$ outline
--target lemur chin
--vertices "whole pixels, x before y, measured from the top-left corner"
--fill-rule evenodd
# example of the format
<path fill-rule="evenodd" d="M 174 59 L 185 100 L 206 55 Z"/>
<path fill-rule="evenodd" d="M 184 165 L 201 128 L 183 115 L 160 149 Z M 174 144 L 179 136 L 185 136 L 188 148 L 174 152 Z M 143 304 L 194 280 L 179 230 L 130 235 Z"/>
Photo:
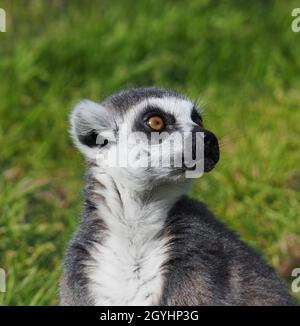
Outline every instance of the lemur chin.
<path fill-rule="evenodd" d="M 204 128 L 200 109 L 188 98 L 173 91 L 153 87 L 129 89 L 110 96 L 100 104 L 89 101 L 81 101 L 75 107 L 71 115 L 71 135 L 76 145 L 86 158 L 86 175 L 85 202 L 82 219 L 77 231 L 69 244 L 64 263 L 64 272 L 60 288 L 60 305 L 288 305 L 292 304 L 292 299 L 272 268 L 267 265 L 256 252 L 239 239 L 237 235 L 217 220 L 204 204 L 185 196 L 193 178 L 187 178 L 185 173 L 193 171 L 194 166 L 177 166 L 174 161 L 180 162 L 183 155 L 181 146 L 173 146 L 174 159 L 169 165 L 141 166 L 124 165 L 116 167 L 107 158 L 115 151 L 123 138 L 118 136 L 126 125 L 125 137 L 134 134 L 143 134 L 133 161 L 141 161 L 142 154 L 149 154 L 149 138 L 151 133 L 164 134 L 156 148 L 174 134 L 202 133 L 204 157 L 202 157 L 202 167 L 205 172 L 211 171 L 219 160 L 219 148 L 216 136 Z M 163 151 L 160 158 L 163 162 L 168 159 Z M 192 152 L 194 158 L 195 142 L 193 137 Z M 122 153 L 126 146 L 120 146 Z"/>

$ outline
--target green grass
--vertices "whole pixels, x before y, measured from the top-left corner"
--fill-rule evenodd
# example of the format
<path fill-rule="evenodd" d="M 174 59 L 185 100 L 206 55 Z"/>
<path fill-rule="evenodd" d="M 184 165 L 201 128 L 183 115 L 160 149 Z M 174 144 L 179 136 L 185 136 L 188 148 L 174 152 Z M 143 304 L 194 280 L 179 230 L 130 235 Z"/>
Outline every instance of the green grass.
<path fill-rule="evenodd" d="M 205 105 L 205 120 L 208 127 L 216 132 L 221 140 L 221 162 L 214 171 L 197 181 L 192 191 L 193 196 L 206 202 L 217 215 L 239 233 L 241 237 L 261 252 L 290 285 L 290 270 L 300 266 L 300 106 L 300 46 L 300 33 L 296 34 L 291 31 L 291 9 L 300 6 L 298 1 L 157 1 L 73 1 L 16 1 L 0 1 L 0 7 L 5 8 L 8 16 L 8 32 L 0 34 L 0 230 L 0 266 L 7 271 L 7 293 L 0 293 L 0 305 L 57 305 L 58 282 L 61 272 L 61 263 L 66 244 L 77 224 L 80 216 L 84 166 L 82 157 L 73 147 L 68 134 L 68 115 L 74 103 L 80 98 L 99 100 L 121 88 L 131 86 L 154 85 L 174 88 L 202 101 Z"/>

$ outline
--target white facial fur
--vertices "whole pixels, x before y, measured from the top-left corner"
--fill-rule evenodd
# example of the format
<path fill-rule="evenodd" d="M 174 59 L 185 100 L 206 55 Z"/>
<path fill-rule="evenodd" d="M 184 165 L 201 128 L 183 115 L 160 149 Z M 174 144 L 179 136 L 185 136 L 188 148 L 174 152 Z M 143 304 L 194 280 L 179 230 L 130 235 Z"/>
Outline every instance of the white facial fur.
<path fill-rule="evenodd" d="M 165 112 L 173 116 L 174 116 L 177 125 L 181 127 L 186 132 L 190 132 L 195 125 L 195 124 L 191 119 L 191 113 L 194 105 L 189 101 L 182 99 L 171 97 L 166 97 L 164 98 L 148 98 L 135 106 L 126 114 L 120 129 L 121 129 L 124 123 L 127 125 L 132 126 L 135 120 L 139 115 L 139 113 L 148 107 L 156 107 L 160 108 Z M 133 172 L 136 176 L 139 172 L 143 177 L 156 178 L 156 180 L 167 178 L 173 178 L 178 179 L 183 175 L 175 175 L 171 176 L 170 173 L 173 169 L 171 165 L 167 169 L 167 164 L 163 167 L 161 166 L 153 167 L 145 173 L 144 169 L 129 169 L 129 172 Z M 161 144 L 157 146 L 156 152 L 157 160 L 161 159 L 161 162 L 166 163 L 170 161 L 170 152 L 162 150 L 160 153 L 159 148 L 162 148 L 165 144 L 169 144 L 169 138 L 175 134 L 169 134 Z M 182 148 L 175 146 L 174 151 L 172 154 L 174 158 L 182 158 Z M 140 144 L 140 150 L 136 153 L 142 152 L 149 153 L 149 146 L 145 146 L 142 141 Z M 177 134 L 180 134 L 178 130 Z M 145 154 L 144 157 L 148 157 Z"/>
<path fill-rule="evenodd" d="M 150 106 L 159 108 L 165 112 L 174 116 L 177 125 L 185 132 L 190 132 L 195 125 L 191 118 L 191 114 L 193 107 L 193 103 L 184 99 L 173 97 L 168 97 L 160 98 L 150 97 L 132 107 L 123 115 L 117 115 L 101 105 L 91 101 L 83 101 L 76 105 L 71 117 L 71 132 L 76 145 L 80 150 L 88 159 L 97 160 L 97 164 L 106 172 L 114 166 L 113 160 L 116 156 L 116 152 L 123 157 L 126 157 L 125 151 L 131 157 L 131 161 L 126 161 L 126 169 L 123 169 L 123 175 L 126 171 L 128 178 L 133 178 L 140 183 L 142 178 L 146 182 L 152 182 L 154 178 L 156 181 L 168 178 L 177 181 L 182 178 L 182 174 L 171 174 L 174 170 L 171 165 L 167 169 L 167 164 L 170 160 L 170 151 L 159 151 L 158 147 L 155 152 L 152 150 L 152 158 L 156 158 L 158 163 L 160 158 L 164 163 L 164 167 L 159 166 L 149 169 L 141 168 L 142 160 L 149 160 L 146 154 L 138 158 L 140 153 L 144 154 L 149 153 L 148 139 L 145 134 L 131 132 L 135 122 L 141 111 Z M 78 139 L 76 127 L 82 132 L 87 132 L 89 128 L 95 130 L 98 134 L 97 141 L 106 139 L 109 141 L 109 146 L 105 146 L 100 149 L 97 147 L 89 147 L 81 143 Z M 175 147 L 171 156 L 178 160 L 181 160 L 182 152 L 182 147 Z M 158 146 L 162 147 L 169 143 L 169 138 L 176 136 L 174 132 L 165 139 L 163 143 Z M 127 143 L 136 138 L 140 140 L 134 144 L 135 155 L 132 154 L 133 145 Z M 128 140 L 126 145 L 117 147 L 117 141 L 124 141 L 124 139 Z M 146 138 L 147 142 L 147 147 L 142 139 Z M 118 140 L 117 133 L 122 136 Z M 104 156 L 110 159 L 103 159 Z M 151 150 L 155 147 L 152 145 Z M 178 130 L 177 134 L 180 134 Z"/>
<path fill-rule="evenodd" d="M 125 118 L 126 122 L 133 123 L 134 119 L 142 109 L 148 106 L 153 106 L 161 108 L 164 111 L 168 113 L 173 115 L 178 122 L 178 123 L 182 125 L 186 131 L 190 131 L 194 123 L 191 119 L 191 114 L 193 107 L 193 103 L 184 99 L 177 98 L 173 97 L 166 97 L 162 98 L 148 98 L 133 107 L 127 114 Z"/>
<path fill-rule="evenodd" d="M 70 133 L 73 139 L 76 146 L 84 155 L 87 159 L 95 160 L 99 147 L 90 147 L 84 144 L 79 140 L 78 135 L 80 129 L 80 133 L 87 133 L 93 130 L 97 131 L 99 137 L 113 141 L 114 137 L 113 133 L 116 128 L 116 123 L 113 119 L 111 112 L 106 108 L 100 104 L 89 100 L 83 100 L 76 104 L 71 114 L 70 118 L 70 122 L 71 126 Z"/>

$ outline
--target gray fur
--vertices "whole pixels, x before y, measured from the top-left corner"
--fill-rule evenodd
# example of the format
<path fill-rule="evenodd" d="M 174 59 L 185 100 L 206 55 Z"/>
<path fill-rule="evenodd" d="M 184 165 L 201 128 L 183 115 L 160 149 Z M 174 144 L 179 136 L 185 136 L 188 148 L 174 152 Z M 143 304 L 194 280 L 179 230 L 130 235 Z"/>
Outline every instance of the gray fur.
<path fill-rule="evenodd" d="M 161 303 L 165 305 L 289 305 L 293 303 L 285 287 L 272 268 L 268 266 L 256 252 L 239 239 L 237 235 L 217 220 L 204 204 L 183 196 L 172 209 L 168 217 L 166 226 L 175 238 L 168 266 L 169 273 Z"/>
<path fill-rule="evenodd" d="M 154 87 L 146 87 L 144 88 L 133 88 L 121 91 L 109 97 L 103 102 L 103 106 L 109 107 L 115 110 L 120 114 L 120 111 L 126 111 L 134 105 L 147 98 L 153 97 L 157 98 L 161 98 L 165 97 L 170 96 L 177 98 L 183 99 L 187 98 L 185 96 L 175 91 L 167 89 Z"/>

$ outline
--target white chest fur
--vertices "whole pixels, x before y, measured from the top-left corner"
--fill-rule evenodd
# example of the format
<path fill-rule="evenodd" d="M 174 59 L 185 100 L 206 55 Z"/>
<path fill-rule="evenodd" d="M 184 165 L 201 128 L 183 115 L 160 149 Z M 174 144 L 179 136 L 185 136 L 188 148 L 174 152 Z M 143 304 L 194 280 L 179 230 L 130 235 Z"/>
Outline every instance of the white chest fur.
<path fill-rule="evenodd" d="M 167 204 L 159 201 L 146 205 L 136 202 L 128 192 L 119 189 L 117 193 L 111 190 L 117 185 L 108 184 L 111 180 L 105 180 L 101 177 L 101 183 L 107 183 L 98 193 L 105 197 L 106 205 L 99 205 L 98 211 L 107 228 L 102 243 L 95 245 L 92 251 L 93 263 L 89 263 L 87 271 L 89 280 L 89 289 L 95 300 L 95 305 L 158 305 L 161 297 L 164 283 L 164 273 L 163 266 L 168 257 L 168 238 L 159 236 L 162 229 L 169 208 Z"/>

